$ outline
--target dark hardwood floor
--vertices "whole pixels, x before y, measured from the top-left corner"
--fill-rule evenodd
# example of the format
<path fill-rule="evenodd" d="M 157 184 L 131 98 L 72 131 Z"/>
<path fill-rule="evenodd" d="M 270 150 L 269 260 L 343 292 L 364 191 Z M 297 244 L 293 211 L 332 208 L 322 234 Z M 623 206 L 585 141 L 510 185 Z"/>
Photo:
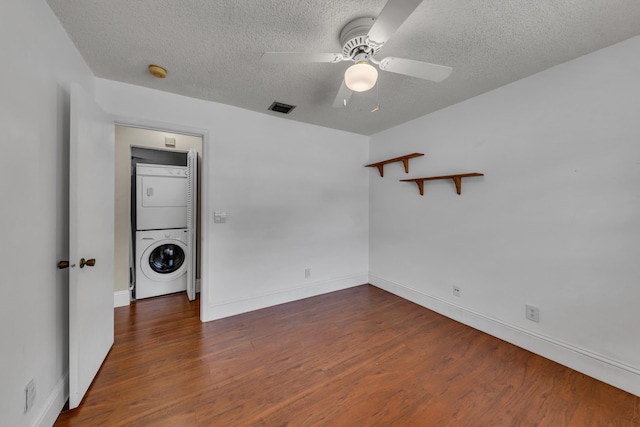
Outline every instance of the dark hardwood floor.
<path fill-rule="evenodd" d="M 372 286 L 366 285 L 207 323 L 199 322 L 199 302 L 189 303 L 183 294 L 144 300 L 115 310 L 115 343 L 79 409 L 62 412 L 55 426 L 459 426 L 640 426 L 640 398 L 610 386 L 442 316 Z"/>

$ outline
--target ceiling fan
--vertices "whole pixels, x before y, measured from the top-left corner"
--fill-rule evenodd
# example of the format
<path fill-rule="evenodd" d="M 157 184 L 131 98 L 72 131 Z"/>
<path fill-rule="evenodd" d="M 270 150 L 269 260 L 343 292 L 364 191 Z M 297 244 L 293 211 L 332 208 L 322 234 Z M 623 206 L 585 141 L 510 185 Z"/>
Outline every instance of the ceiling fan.
<path fill-rule="evenodd" d="M 380 70 L 401 74 L 437 82 L 443 81 L 453 72 L 451 67 L 408 59 L 389 57 L 378 60 L 374 57 L 381 48 L 420 4 L 423 0 L 389 0 L 377 18 L 365 17 L 356 19 L 348 23 L 342 30 L 340 34 L 340 42 L 343 47 L 341 53 L 283 52 L 267 52 L 263 54 L 262 61 L 269 63 L 336 63 L 349 60 L 356 63 L 346 70 L 344 78 L 333 104 L 337 108 L 346 106 L 353 92 L 363 92 L 369 90 L 375 86 L 377 80 L 378 72 L 370 63 L 377 65 Z"/>

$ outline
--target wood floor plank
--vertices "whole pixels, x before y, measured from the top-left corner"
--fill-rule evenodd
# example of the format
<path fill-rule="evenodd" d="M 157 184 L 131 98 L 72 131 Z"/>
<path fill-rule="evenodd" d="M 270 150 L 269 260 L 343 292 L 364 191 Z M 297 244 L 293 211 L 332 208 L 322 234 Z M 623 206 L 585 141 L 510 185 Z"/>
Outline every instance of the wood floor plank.
<path fill-rule="evenodd" d="M 190 302 L 181 294 L 145 300 L 115 310 L 115 343 L 80 407 L 60 414 L 55 426 L 453 426 L 640 426 L 640 398 L 632 395 L 454 321 L 374 287 L 365 285 L 207 323 L 199 321 L 199 301 Z"/>

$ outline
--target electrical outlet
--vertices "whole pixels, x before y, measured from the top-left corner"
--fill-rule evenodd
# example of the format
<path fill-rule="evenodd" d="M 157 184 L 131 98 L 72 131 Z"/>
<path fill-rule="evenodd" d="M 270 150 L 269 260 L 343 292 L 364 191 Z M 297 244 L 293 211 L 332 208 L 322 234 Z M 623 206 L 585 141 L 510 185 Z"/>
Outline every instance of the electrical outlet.
<path fill-rule="evenodd" d="M 455 285 L 453 285 L 453 295 L 457 297 L 460 297 L 461 295 L 461 288 L 459 286 Z"/>
<path fill-rule="evenodd" d="M 539 308 L 534 306 L 528 305 L 526 305 L 526 318 L 530 320 L 535 322 L 539 322 L 540 321 L 540 317 Z"/>
<path fill-rule="evenodd" d="M 311 273 L 311 269 L 309 268 L 305 268 L 305 279 L 311 278 L 310 277 Z"/>
<path fill-rule="evenodd" d="M 36 390 L 35 379 L 32 379 L 27 385 L 25 388 L 25 404 L 24 411 L 25 413 L 29 411 L 32 407 L 34 403 L 36 395 Z"/>

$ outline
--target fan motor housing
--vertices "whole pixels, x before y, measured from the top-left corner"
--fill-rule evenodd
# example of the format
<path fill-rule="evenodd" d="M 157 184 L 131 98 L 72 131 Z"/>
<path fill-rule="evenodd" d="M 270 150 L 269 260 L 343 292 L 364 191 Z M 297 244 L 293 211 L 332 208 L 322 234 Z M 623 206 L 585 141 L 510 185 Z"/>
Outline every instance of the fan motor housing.
<path fill-rule="evenodd" d="M 340 42 L 343 47 L 342 52 L 344 56 L 356 60 L 366 60 L 370 57 L 374 56 L 378 51 L 379 47 L 369 43 L 368 34 L 376 18 L 366 17 L 362 17 L 349 22 L 342 30 L 340 34 Z"/>

